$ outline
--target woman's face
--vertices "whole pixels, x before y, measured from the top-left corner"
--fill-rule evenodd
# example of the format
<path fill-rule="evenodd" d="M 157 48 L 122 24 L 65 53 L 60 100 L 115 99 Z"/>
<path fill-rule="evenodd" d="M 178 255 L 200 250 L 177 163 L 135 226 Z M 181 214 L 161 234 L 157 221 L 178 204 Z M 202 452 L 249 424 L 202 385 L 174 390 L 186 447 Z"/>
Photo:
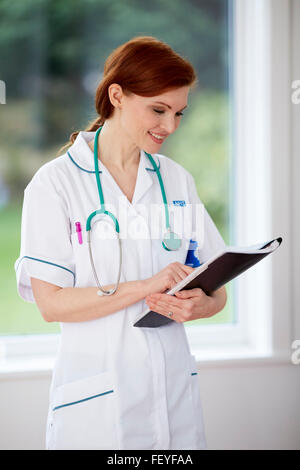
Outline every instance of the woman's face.
<path fill-rule="evenodd" d="M 129 140 L 133 144 L 149 153 L 158 153 L 161 145 L 166 139 L 170 135 L 176 130 L 180 123 L 182 117 L 183 111 L 187 106 L 188 93 L 191 87 L 185 86 L 151 97 L 143 97 L 138 95 L 132 94 L 128 96 L 122 94 L 122 103 L 120 115 L 120 123 Z"/>

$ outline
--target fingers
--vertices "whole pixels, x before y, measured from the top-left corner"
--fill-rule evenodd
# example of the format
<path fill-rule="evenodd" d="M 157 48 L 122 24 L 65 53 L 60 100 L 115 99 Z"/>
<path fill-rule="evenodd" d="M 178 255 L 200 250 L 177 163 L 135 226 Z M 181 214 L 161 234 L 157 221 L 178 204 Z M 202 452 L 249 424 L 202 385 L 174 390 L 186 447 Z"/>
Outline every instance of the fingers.
<path fill-rule="evenodd" d="M 186 276 L 192 272 L 193 272 L 194 268 L 187 266 L 184 265 L 178 262 L 174 262 L 176 263 L 172 263 L 172 273 L 175 281 L 175 285 L 182 280 L 186 278 Z"/>
<path fill-rule="evenodd" d="M 212 312 L 213 313 L 207 313 L 211 308 L 207 306 L 212 303 L 211 302 L 211 297 L 206 295 L 206 293 L 200 288 L 189 289 L 179 291 L 175 293 L 175 296 L 183 301 L 187 301 L 189 299 L 196 299 L 194 300 L 190 300 L 190 302 L 200 302 L 199 306 L 199 310 L 197 316 L 197 318 L 208 318 L 216 314 L 215 313 L 212 309 Z"/>
<path fill-rule="evenodd" d="M 171 286 L 173 287 L 183 279 L 177 271 L 172 271 L 172 276 L 174 280 L 174 284 Z"/>
<path fill-rule="evenodd" d="M 186 276 L 192 273 L 195 269 L 196 268 L 179 263 L 180 266 L 185 273 Z"/>
<path fill-rule="evenodd" d="M 167 316 L 170 311 L 173 313 L 172 319 L 176 321 L 182 321 L 182 313 L 183 305 L 182 301 L 170 295 L 166 294 L 154 294 L 146 297 L 146 302 L 150 309 L 160 314 Z"/>
<path fill-rule="evenodd" d="M 147 296 L 145 300 L 150 309 L 160 314 L 167 316 L 170 311 L 174 313 L 171 318 L 177 322 L 182 322 L 189 321 L 192 319 L 203 318 L 207 318 L 215 314 L 215 310 L 211 306 L 211 297 L 206 295 L 202 289 L 198 288 L 194 288 L 189 290 L 188 289 L 175 293 L 175 296 L 162 293 L 157 293 Z"/>
<path fill-rule="evenodd" d="M 184 277 L 185 277 L 189 274 L 194 271 L 194 268 L 190 266 L 188 266 L 178 262 L 173 263 L 180 269 Z"/>
<path fill-rule="evenodd" d="M 156 312 L 165 316 L 169 317 L 169 312 L 173 312 L 173 316 L 171 318 L 176 321 L 178 321 L 181 310 L 177 307 L 171 306 L 173 307 L 167 306 L 165 303 L 158 301 L 151 307 L 148 308 L 150 308 Z"/>

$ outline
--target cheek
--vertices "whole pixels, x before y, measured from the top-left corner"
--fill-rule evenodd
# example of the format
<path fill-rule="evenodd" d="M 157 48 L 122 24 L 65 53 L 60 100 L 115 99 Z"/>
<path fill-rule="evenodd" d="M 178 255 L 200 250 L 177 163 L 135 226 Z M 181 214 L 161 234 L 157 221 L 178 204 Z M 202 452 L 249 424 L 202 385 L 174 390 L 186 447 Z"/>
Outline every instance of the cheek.
<path fill-rule="evenodd" d="M 149 130 L 155 128 L 159 125 L 159 116 L 152 112 L 147 108 L 139 106 L 133 106 L 126 110 L 126 114 L 123 114 L 123 121 L 122 125 L 127 131 L 131 138 L 139 147 L 143 147 L 148 140 L 147 135 Z M 148 149 L 149 153 L 152 150 Z"/>
<path fill-rule="evenodd" d="M 137 114 L 137 118 L 139 122 L 138 126 L 139 126 L 142 132 L 147 133 L 151 128 L 155 127 L 157 123 L 157 119 L 155 115 L 147 110 L 147 109 Z"/>
<path fill-rule="evenodd" d="M 159 121 L 159 115 L 154 112 L 153 110 L 149 109 L 149 107 L 139 106 L 134 106 L 131 111 L 132 112 L 132 116 L 135 121 L 137 129 L 139 129 L 143 132 L 145 133 L 146 132 L 150 129 L 156 126 Z"/>
<path fill-rule="evenodd" d="M 124 116 L 124 120 L 125 124 L 130 131 L 131 134 L 137 136 L 144 128 L 145 130 L 145 124 L 147 120 L 147 116 L 146 114 L 141 107 L 135 106 L 133 106 L 129 108 L 131 109 L 126 110 L 126 114 Z"/>

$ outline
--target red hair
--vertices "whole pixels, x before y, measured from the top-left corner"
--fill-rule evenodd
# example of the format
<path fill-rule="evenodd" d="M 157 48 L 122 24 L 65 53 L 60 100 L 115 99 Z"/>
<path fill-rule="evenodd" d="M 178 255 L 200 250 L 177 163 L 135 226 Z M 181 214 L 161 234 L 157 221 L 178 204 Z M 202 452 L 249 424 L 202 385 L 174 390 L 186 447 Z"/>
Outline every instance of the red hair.
<path fill-rule="evenodd" d="M 192 65 L 185 59 L 177 53 L 167 44 L 151 36 L 138 36 L 121 45 L 112 51 L 105 62 L 103 77 L 97 88 L 95 98 L 95 106 L 98 116 L 96 119 L 89 124 L 85 131 L 95 131 L 104 124 L 105 120 L 112 116 L 114 108 L 109 99 L 108 88 L 112 83 L 116 83 L 120 85 L 125 95 L 134 94 L 147 97 L 156 96 L 168 90 L 185 86 L 195 87 L 197 80 L 195 71 Z M 61 151 L 73 143 L 78 135 L 79 131 L 71 133 L 69 142 L 61 149 Z"/>

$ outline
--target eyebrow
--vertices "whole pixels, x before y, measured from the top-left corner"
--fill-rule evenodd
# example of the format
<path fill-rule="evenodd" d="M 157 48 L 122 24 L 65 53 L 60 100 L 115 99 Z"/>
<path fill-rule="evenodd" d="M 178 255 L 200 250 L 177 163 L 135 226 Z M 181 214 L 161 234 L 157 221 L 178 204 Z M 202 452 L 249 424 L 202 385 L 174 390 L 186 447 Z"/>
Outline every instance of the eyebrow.
<path fill-rule="evenodd" d="M 155 103 L 164 105 L 168 107 L 170 109 L 172 109 L 171 106 L 168 105 L 168 104 L 158 101 L 155 102 Z M 180 110 L 181 111 L 182 111 L 187 108 L 187 104 L 185 107 Z"/>

